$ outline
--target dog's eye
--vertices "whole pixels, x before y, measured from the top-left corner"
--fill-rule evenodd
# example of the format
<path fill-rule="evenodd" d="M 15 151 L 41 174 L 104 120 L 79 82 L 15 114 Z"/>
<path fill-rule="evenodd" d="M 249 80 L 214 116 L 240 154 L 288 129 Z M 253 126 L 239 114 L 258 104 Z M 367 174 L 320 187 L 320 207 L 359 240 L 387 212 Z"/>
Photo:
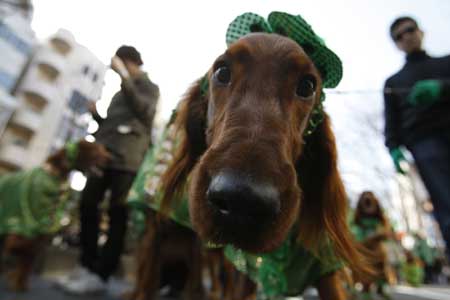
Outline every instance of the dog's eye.
<path fill-rule="evenodd" d="M 298 83 L 296 91 L 297 96 L 304 98 L 308 98 L 312 96 L 315 92 L 316 86 L 316 79 L 311 75 L 307 75 L 301 79 Z"/>
<path fill-rule="evenodd" d="M 231 79 L 231 71 L 229 67 L 225 65 L 221 65 L 223 66 L 218 67 L 213 76 L 216 81 L 217 82 L 223 85 L 226 85 L 230 83 Z"/>

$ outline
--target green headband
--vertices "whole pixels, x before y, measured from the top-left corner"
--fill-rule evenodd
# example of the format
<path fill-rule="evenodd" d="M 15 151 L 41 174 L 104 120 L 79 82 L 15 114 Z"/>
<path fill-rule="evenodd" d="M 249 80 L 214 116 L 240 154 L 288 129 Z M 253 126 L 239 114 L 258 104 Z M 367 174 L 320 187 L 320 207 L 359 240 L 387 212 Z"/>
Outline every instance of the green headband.
<path fill-rule="evenodd" d="M 66 156 L 69 162 L 69 164 L 71 168 L 74 167 L 78 154 L 79 149 L 78 148 L 78 143 L 76 142 L 67 142 L 65 146 L 65 150 Z"/>

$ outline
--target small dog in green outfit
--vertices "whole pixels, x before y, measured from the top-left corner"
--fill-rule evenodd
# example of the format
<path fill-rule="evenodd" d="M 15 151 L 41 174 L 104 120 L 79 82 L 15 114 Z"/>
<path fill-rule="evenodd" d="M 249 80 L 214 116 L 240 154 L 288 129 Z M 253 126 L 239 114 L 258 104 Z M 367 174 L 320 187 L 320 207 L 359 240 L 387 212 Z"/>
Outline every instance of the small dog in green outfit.
<path fill-rule="evenodd" d="M 4 175 L 0 179 L 0 253 L 17 258 L 13 270 L 8 272 L 7 279 L 11 290 L 22 291 L 26 289 L 27 281 L 32 269 L 34 259 L 47 238 L 60 229 L 60 220 L 66 204 L 65 185 L 69 174 L 72 170 L 89 171 L 94 171 L 104 166 L 111 156 L 104 146 L 82 140 L 76 143 L 70 142 L 62 149 L 49 156 L 43 165 L 32 169 Z"/>

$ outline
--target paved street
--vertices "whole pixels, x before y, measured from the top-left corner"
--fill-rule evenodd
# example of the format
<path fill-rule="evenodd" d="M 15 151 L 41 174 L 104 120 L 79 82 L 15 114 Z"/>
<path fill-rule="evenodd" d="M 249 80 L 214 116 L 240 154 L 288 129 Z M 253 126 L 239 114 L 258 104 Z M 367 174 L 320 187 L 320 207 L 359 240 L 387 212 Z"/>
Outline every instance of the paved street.
<path fill-rule="evenodd" d="M 116 300 L 121 299 L 120 295 L 126 288 L 125 284 L 118 282 L 114 282 L 109 285 L 107 293 L 100 295 L 83 296 L 83 297 L 68 295 L 59 289 L 50 281 L 35 277 L 32 278 L 29 290 L 25 293 L 14 293 L 7 291 L 4 280 L 0 280 L 0 300 L 77 300 Z"/>
<path fill-rule="evenodd" d="M 26 293 L 12 293 L 7 290 L 5 282 L 1 274 L 0 277 L 0 300 L 122 300 L 120 296 L 131 287 L 130 283 L 132 279 L 134 267 L 133 268 L 134 258 L 131 253 L 122 257 L 122 266 L 120 272 L 116 275 L 122 278 L 127 278 L 127 282 L 115 278 L 114 276 L 110 281 L 107 292 L 101 295 L 93 295 L 80 297 L 66 294 L 52 283 L 54 279 L 66 273 L 76 265 L 78 254 L 75 249 L 60 249 L 51 247 L 46 250 L 46 259 L 42 262 L 43 276 L 41 277 L 34 276 L 31 281 L 30 288 Z M 393 300 L 450 300 L 450 286 L 425 286 L 418 289 L 405 286 L 398 286 L 393 288 Z M 303 300 L 313 300 L 318 299 L 315 290 L 312 289 L 307 291 L 307 295 L 304 296 Z M 287 300 L 301 300 L 298 298 L 290 298 Z M 163 300 L 176 300 L 174 299 L 160 299 Z"/>
<path fill-rule="evenodd" d="M 34 277 L 31 282 L 30 288 L 28 292 L 19 294 L 8 292 L 5 288 L 5 284 L 3 280 L 0 280 L 0 300 L 84 300 L 119 300 L 122 292 L 127 290 L 130 286 L 125 283 L 114 279 L 108 286 L 108 290 L 105 294 L 80 297 L 66 294 L 57 288 L 48 280 Z M 450 300 L 450 286 L 428 286 L 420 288 L 414 288 L 403 286 L 399 286 L 394 288 L 393 300 Z M 318 299 L 315 295 L 309 295 L 304 297 L 304 300 L 311 300 Z M 289 300 L 294 300 L 299 298 L 289 298 Z M 171 300 L 169 299 L 160 299 L 163 300 Z"/>
<path fill-rule="evenodd" d="M 424 286 L 420 288 L 414 288 L 406 286 L 397 286 L 393 288 L 392 300 L 450 300 L 450 286 Z M 309 300 L 318 299 L 318 297 L 313 295 L 308 296 L 304 296 L 304 300 Z M 316 294 L 313 290 L 311 294 Z M 375 298 L 376 300 L 381 299 L 383 298 Z"/>

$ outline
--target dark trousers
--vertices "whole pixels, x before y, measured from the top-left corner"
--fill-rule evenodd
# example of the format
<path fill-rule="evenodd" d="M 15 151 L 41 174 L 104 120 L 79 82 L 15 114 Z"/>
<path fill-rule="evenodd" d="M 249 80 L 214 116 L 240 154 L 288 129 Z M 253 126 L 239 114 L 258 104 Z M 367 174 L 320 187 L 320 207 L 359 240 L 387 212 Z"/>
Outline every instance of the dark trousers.
<path fill-rule="evenodd" d="M 112 169 L 106 169 L 102 177 L 96 177 L 92 176 L 88 178 L 85 188 L 82 193 L 80 207 L 80 223 L 81 229 L 80 233 L 81 253 L 80 261 L 82 265 L 106 280 L 114 273 L 119 264 L 121 254 L 124 248 L 124 241 L 126 233 L 128 214 L 126 202 L 126 198 L 136 173 Z M 109 228 L 107 234 L 107 242 L 99 249 L 98 244 L 100 215 L 99 212 L 99 205 L 104 199 L 105 193 L 108 189 L 111 191 L 108 213 L 109 219 Z"/>
<path fill-rule="evenodd" d="M 450 259 L 450 131 L 443 131 L 443 132 L 417 142 L 408 147 L 413 156 L 422 179 L 430 195 L 434 208 L 434 215 L 440 227 L 444 239 L 446 243 L 448 259 Z"/>

